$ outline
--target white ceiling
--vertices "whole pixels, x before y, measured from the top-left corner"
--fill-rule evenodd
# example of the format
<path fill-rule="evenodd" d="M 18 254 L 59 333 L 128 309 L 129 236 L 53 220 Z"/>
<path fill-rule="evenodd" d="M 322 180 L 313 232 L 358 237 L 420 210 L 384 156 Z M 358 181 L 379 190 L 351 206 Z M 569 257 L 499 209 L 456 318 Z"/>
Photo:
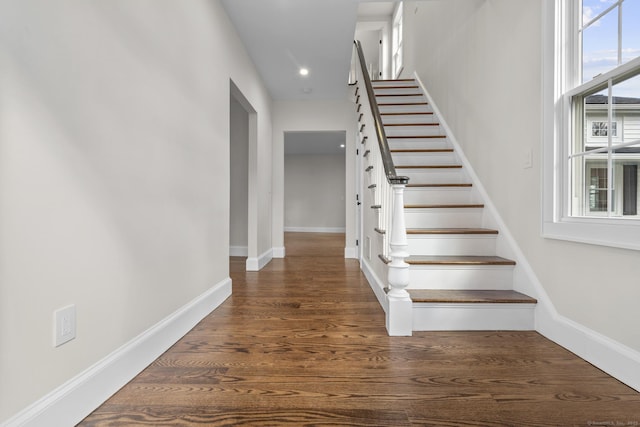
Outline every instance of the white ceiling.
<path fill-rule="evenodd" d="M 274 99 L 289 100 L 318 99 L 344 99 L 347 94 L 347 83 L 354 35 L 359 13 L 364 16 L 389 15 L 394 3 L 359 0 L 222 0 L 223 5 Z M 310 73 L 306 78 L 298 75 L 299 67 L 307 67 Z"/>

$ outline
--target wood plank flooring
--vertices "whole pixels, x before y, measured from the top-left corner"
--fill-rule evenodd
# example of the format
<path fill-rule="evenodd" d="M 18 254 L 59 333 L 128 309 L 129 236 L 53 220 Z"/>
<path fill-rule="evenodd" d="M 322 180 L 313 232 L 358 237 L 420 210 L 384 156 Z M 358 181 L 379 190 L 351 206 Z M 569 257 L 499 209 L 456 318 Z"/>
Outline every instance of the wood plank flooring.
<path fill-rule="evenodd" d="M 432 425 L 453 426 L 524 426 L 619 425 L 640 425 L 640 394 L 534 332 L 418 332 L 412 337 L 389 337 L 385 330 L 383 312 L 360 271 L 357 261 L 343 259 L 344 236 L 340 234 L 316 234 L 286 233 L 287 258 L 274 260 L 260 272 L 244 272 L 244 258 L 232 258 L 233 296 L 181 340 L 79 425 L 84 426 L 273 426 L 281 425 L 388 426 Z"/>

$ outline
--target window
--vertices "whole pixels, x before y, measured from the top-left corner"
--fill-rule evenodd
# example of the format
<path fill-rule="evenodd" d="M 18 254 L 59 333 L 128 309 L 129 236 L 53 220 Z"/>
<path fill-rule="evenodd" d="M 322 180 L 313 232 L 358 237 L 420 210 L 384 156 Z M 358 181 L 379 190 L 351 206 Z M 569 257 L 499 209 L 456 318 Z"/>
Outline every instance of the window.
<path fill-rule="evenodd" d="M 393 16 L 392 35 L 392 72 L 393 78 L 398 78 L 403 68 L 403 2 L 399 2 L 396 8 Z"/>
<path fill-rule="evenodd" d="M 609 123 L 604 121 L 593 121 L 591 128 L 591 136 L 596 137 L 605 137 L 609 136 Z M 611 135 L 616 137 L 617 133 L 617 122 L 611 122 Z"/>
<path fill-rule="evenodd" d="M 621 247 L 640 249 L 640 218 L 638 214 L 638 166 L 640 162 L 640 25 L 640 0 L 548 0 L 544 3 L 547 26 L 544 45 L 546 64 L 544 73 L 545 89 L 543 234 L 548 237 Z"/>

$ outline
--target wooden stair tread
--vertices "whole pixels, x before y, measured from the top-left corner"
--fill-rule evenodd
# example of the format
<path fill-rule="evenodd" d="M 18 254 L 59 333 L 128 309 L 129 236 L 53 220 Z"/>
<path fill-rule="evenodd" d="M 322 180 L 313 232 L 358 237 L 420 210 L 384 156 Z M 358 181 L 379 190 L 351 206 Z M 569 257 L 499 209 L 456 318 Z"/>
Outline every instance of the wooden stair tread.
<path fill-rule="evenodd" d="M 428 105 L 428 102 L 405 102 L 403 103 L 378 103 L 378 106 L 409 106 L 424 105 Z"/>
<path fill-rule="evenodd" d="M 433 149 L 417 149 L 414 148 L 410 149 L 391 149 L 390 152 L 393 153 L 442 153 L 446 152 L 450 153 L 455 151 L 451 148 Z"/>
<path fill-rule="evenodd" d="M 412 289 L 408 291 L 413 302 L 438 303 L 507 303 L 536 304 L 537 300 L 524 294 L 511 290 L 442 290 L 438 289 L 434 290 L 426 290 Z"/>
<path fill-rule="evenodd" d="M 422 96 L 422 94 L 420 93 L 398 93 L 396 94 L 375 94 L 375 97 L 413 97 Z"/>
<path fill-rule="evenodd" d="M 376 79 L 372 80 L 372 83 L 385 82 L 415 82 L 415 79 Z"/>
<path fill-rule="evenodd" d="M 380 86 L 374 87 L 374 90 L 378 90 L 395 89 L 419 89 L 419 85 L 401 85 L 391 86 L 384 85 Z"/>
<path fill-rule="evenodd" d="M 395 168 L 398 169 L 458 169 L 462 168 L 462 165 L 461 165 L 435 164 L 437 165 L 396 165 Z"/>
<path fill-rule="evenodd" d="M 436 209 L 443 208 L 441 209 L 450 208 L 461 208 L 463 209 L 484 208 L 484 204 L 411 204 L 403 206 L 406 209 Z"/>
<path fill-rule="evenodd" d="M 395 135 L 391 136 L 387 135 L 387 139 L 418 139 L 439 138 L 446 138 L 446 135 Z"/>
<path fill-rule="evenodd" d="M 411 256 L 404 261 L 411 265 L 516 265 L 515 261 L 497 256 Z"/>
<path fill-rule="evenodd" d="M 410 115 L 432 115 L 435 113 L 433 112 L 384 112 L 386 113 L 381 113 L 381 116 L 391 116 Z"/>
<path fill-rule="evenodd" d="M 406 188 L 447 188 L 451 187 L 456 188 L 465 188 L 472 187 L 472 183 L 438 183 L 434 184 L 424 183 L 410 183 L 406 185 Z"/>
<path fill-rule="evenodd" d="M 417 228 L 413 229 L 406 229 L 407 234 L 419 234 L 442 235 L 452 235 L 456 234 L 473 235 L 494 235 L 498 234 L 498 230 L 479 228 Z"/>
<path fill-rule="evenodd" d="M 437 123 L 388 123 L 383 125 L 386 127 L 396 127 L 394 126 L 400 127 L 421 126 L 438 126 L 441 124 Z"/>

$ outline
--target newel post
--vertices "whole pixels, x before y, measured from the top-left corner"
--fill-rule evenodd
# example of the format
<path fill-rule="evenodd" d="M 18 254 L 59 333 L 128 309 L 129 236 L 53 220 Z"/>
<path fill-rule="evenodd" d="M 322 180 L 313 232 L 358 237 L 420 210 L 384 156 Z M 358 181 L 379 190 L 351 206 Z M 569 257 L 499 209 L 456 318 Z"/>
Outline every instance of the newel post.
<path fill-rule="evenodd" d="M 390 336 L 412 336 L 412 302 L 408 293 L 405 289 L 409 284 L 409 266 L 404 260 L 409 256 L 404 211 L 404 194 L 405 184 L 393 184 L 392 186 L 392 211 L 390 245 L 390 257 L 391 261 L 388 265 L 388 280 L 390 289 L 387 294 L 388 310 L 386 314 L 386 326 Z"/>

